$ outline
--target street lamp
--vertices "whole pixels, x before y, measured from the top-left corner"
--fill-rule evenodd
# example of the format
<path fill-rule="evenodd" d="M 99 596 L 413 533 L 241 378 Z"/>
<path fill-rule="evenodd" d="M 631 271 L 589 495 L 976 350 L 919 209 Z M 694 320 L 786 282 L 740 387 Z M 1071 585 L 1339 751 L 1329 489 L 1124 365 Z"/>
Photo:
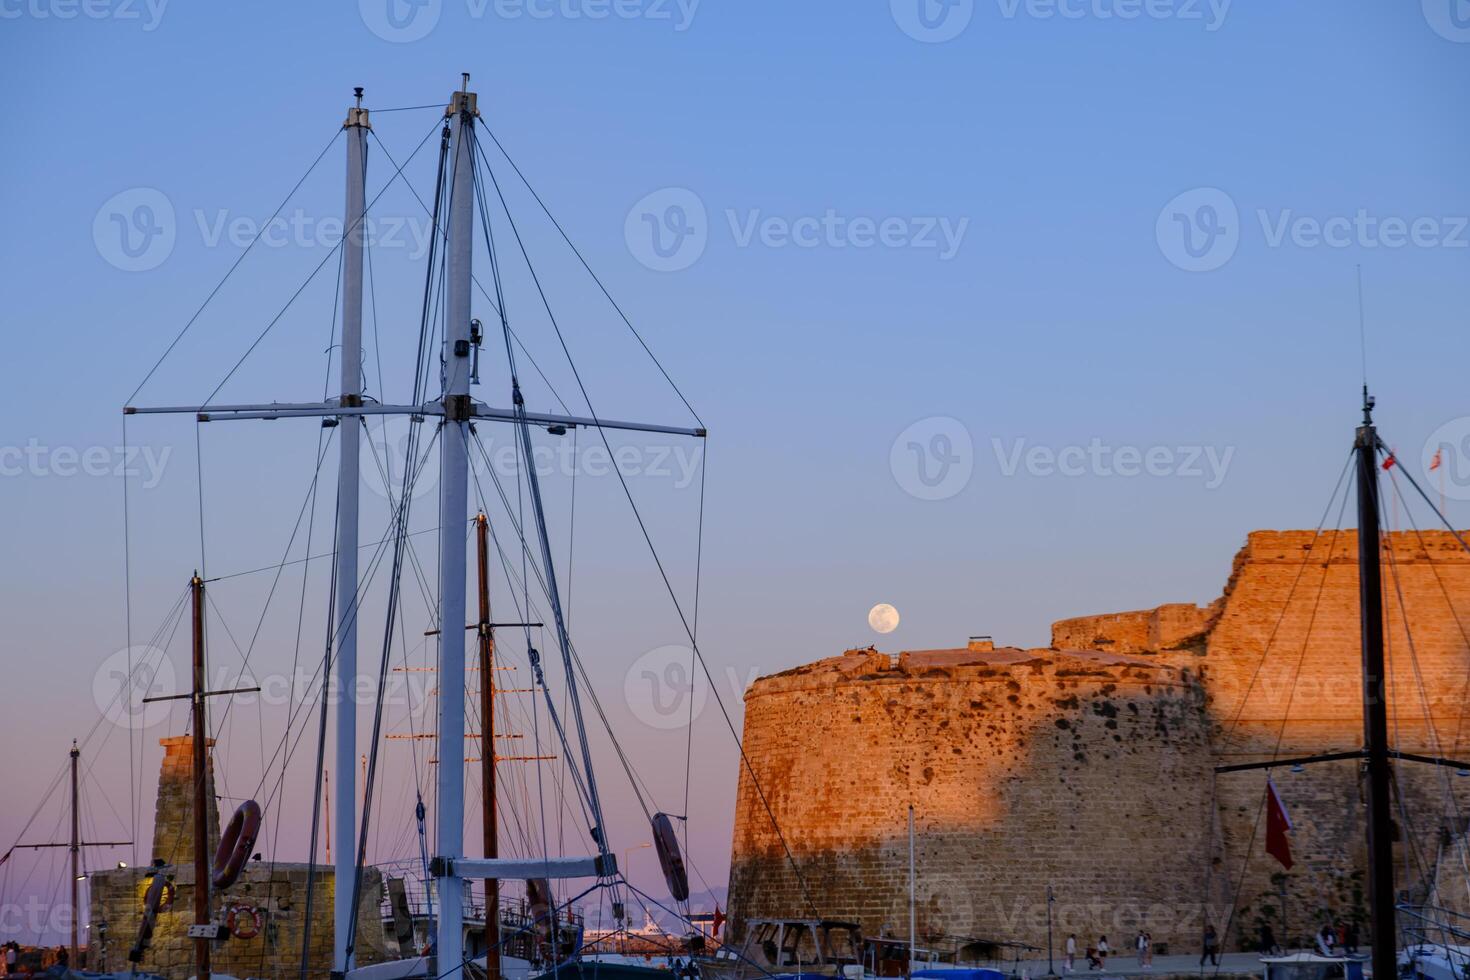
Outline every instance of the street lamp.
<path fill-rule="evenodd" d="M 626 881 L 632 851 L 652 847 L 651 842 L 643 842 L 624 849 L 624 861 L 621 867 L 622 873 Z M 615 906 L 614 915 L 621 925 L 625 925 L 622 907 Z M 621 940 L 626 951 L 626 935 Z"/>
<path fill-rule="evenodd" d="M 630 859 L 631 852 L 639 849 L 648 848 L 652 846 L 651 842 L 644 842 L 624 848 L 624 861 L 622 869 L 625 878 L 626 878 Z"/>

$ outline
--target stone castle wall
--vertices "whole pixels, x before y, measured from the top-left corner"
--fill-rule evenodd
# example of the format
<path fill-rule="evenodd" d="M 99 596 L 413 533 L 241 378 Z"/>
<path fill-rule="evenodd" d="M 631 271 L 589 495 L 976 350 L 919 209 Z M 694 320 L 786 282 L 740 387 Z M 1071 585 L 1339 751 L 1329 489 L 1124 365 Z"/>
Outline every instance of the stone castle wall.
<path fill-rule="evenodd" d="M 1272 771 L 1295 823 L 1289 874 L 1263 853 L 1263 771 L 1213 776 L 1214 765 L 1361 748 L 1362 741 L 1356 535 L 1350 532 L 1254 532 L 1237 557 L 1222 597 L 1205 608 L 1186 604 L 1057 622 L 1051 649 L 931 651 L 890 656 L 857 651 L 758 680 L 746 694 L 745 747 L 766 799 L 745 771 L 740 772 L 730 890 L 733 938 L 749 917 L 811 914 L 860 920 L 866 932 L 908 935 L 907 806 L 917 812 L 918 933 L 1045 943 L 1047 885 L 1054 888 L 1057 929 L 1091 942 L 1102 932 L 1119 948 L 1141 927 L 1175 949 L 1197 947 L 1206 918 L 1221 927 L 1237 905 L 1230 943 L 1240 943 L 1269 920 L 1279 935 L 1306 935 L 1328 914 L 1364 918 L 1363 800 L 1355 761 Z M 1401 751 L 1463 758 L 1470 749 L 1470 725 L 1461 725 L 1470 658 L 1470 559 L 1450 534 L 1394 535 L 1385 571 L 1392 730 Z M 1406 819 L 1399 849 L 1402 888 L 1422 891 L 1438 855 L 1441 831 L 1458 832 L 1446 792 L 1470 815 L 1470 783 L 1449 769 L 1402 763 L 1396 768 Z M 1414 630 L 1411 652 L 1397 597 L 1401 589 Z M 785 859 L 767 804 L 801 871 Z"/>
<path fill-rule="evenodd" d="M 250 861 L 234 886 L 211 895 L 211 908 L 218 922 L 231 907 L 254 910 L 262 917 L 262 927 L 256 936 L 246 939 L 231 937 L 215 943 L 210 951 L 213 971 L 241 977 L 272 978 L 299 977 L 306 930 L 307 886 L 313 877 L 309 971 L 312 976 L 327 976 L 332 966 L 334 874 L 328 866 Z M 194 974 L 195 941 L 187 937 L 188 926 L 194 921 L 193 762 L 190 737 L 162 738 L 165 755 L 161 766 L 152 852 L 176 887 L 172 907 L 157 917 L 152 941 L 138 969 L 178 980 Z M 137 935 L 153 869 L 126 868 L 89 874 L 91 938 L 99 970 L 127 970 L 127 955 Z M 380 872 L 366 868 L 357 915 L 357 963 L 366 965 L 387 959 L 379 905 L 383 888 Z M 210 857 L 219 839 L 219 807 L 209 807 Z M 207 754 L 206 796 L 214 801 L 213 758 Z"/>

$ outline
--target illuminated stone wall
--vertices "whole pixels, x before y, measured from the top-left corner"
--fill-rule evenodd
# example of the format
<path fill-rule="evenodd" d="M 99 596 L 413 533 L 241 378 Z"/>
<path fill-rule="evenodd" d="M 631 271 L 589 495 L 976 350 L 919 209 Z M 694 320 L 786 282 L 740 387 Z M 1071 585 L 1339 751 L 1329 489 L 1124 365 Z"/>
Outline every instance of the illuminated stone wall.
<path fill-rule="evenodd" d="M 1057 928 L 1089 942 L 1104 932 L 1118 949 L 1141 927 L 1175 949 L 1196 949 L 1207 917 L 1221 927 L 1238 904 L 1232 943 L 1253 937 L 1264 919 L 1281 935 L 1310 933 L 1327 916 L 1361 916 L 1365 885 L 1358 764 L 1350 761 L 1273 772 L 1294 819 L 1295 868 L 1287 875 L 1262 852 L 1264 827 L 1257 825 L 1265 774 L 1212 775 L 1217 764 L 1362 747 L 1356 541 L 1354 533 L 1255 532 L 1238 555 L 1222 597 L 1205 608 L 1183 604 L 1057 622 L 1051 649 L 949 650 L 888 655 L 858 650 L 758 680 L 746 694 L 745 747 L 766 797 L 740 772 L 730 894 L 733 938 L 749 917 L 804 914 L 857 919 L 867 931 L 908 935 L 907 807 L 917 811 L 918 932 L 1045 943 L 1047 885 L 1054 887 Z M 1390 726 L 1402 751 L 1462 758 L 1470 751 L 1470 725 L 1460 725 L 1470 671 L 1470 561 L 1451 535 L 1395 535 L 1386 566 L 1388 642 L 1392 681 Z M 1470 815 L 1470 783 L 1451 769 L 1403 764 L 1397 770 L 1403 806 L 1399 884 L 1417 898 L 1456 810 Z M 1400 589 L 1414 626 L 1412 655 L 1398 607 Z M 780 825 L 801 874 L 786 859 L 766 806 Z"/>
<path fill-rule="evenodd" d="M 211 908 L 218 922 L 233 905 L 256 910 L 263 920 L 259 934 L 249 939 L 229 938 L 212 945 L 212 970 L 240 977 L 283 978 L 300 976 L 302 947 L 305 939 L 307 884 L 313 874 L 309 975 L 326 976 L 330 972 L 333 935 L 334 875 L 330 867 L 293 863 L 251 862 L 233 887 L 211 895 Z M 193 762 L 188 737 L 161 739 L 165 752 L 160 775 L 153 855 L 168 863 L 163 872 L 173 877 L 177 894 L 170 909 L 157 917 L 152 943 L 138 968 L 176 980 L 194 975 L 195 941 L 187 937 L 188 926 L 193 922 L 194 874 L 192 843 Z M 91 947 L 97 951 L 97 970 L 125 970 L 141 919 L 150 870 L 129 868 L 89 874 Z M 359 907 L 356 945 L 358 962 L 363 966 L 386 959 L 385 942 L 379 911 L 382 888 L 380 872 L 367 868 Z M 210 807 L 211 853 L 218 840 L 219 820 L 217 807 Z M 212 757 L 208 770 L 207 795 L 214 800 Z"/>

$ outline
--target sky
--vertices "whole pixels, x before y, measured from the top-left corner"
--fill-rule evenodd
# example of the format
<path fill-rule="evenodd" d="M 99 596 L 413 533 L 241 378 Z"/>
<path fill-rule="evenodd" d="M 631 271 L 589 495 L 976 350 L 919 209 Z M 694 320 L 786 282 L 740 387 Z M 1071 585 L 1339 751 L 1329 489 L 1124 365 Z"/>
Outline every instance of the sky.
<path fill-rule="evenodd" d="M 186 730 L 182 708 L 119 708 L 119 676 L 146 662 L 153 694 L 188 683 L 187 627 L 174 608 L 196 568 L 209 579 L 209 652 L 221 684 L 248 676 L 265 692 L 215 705 L 223 806 L 265 795 L 269 858 L 300 861 L 308 852 L 316 704 L 301 694 L 322 657 L 329 562 L 297 560 L 330 552 L 336 445 L 314 420 L 196 424 L 191 416 L 123 418 L 122 406 L 318 400 L 337 371 L 333 342 L 347 106 L 362 85 L 374 128 L 367 179 L 374 235 L 364 373 L 371 396 L 401 404 L 411 393 L 441 109 L 465 71 L 491 132 L 599 277 L 589 278 L 491 139 L 482 138 L 499 193 L 489 207 L 530 408 L 709 428 L 706 441 L 635 433 L 536 435 L 558 576 L 586 677 L 655 808 L 685 816 L 698 888 L 719 888 L 727 875 L 743 690 L 754 677 L 872 643 L 884 651 L 958 646 L 982 633 L 1002 644 L 1045 646 L 1056 618 L 1217 598 L 1249 530 L 1317 526 L 1350 446 L 1366 367 L 1385 439 L 1463 527 L 1470 519 L 1470 404 L 1465 397 L 1470 140 L 1461 121 L 1470 72 L 1470 6 L 1463 1 L 1246 3 L 1241 0 L 809 0 L 800 4 L 711 0 L 439 0 L 230 5 L 183 0 L 0 0 L 0 176 L 5 384 L 0 391 L 0 613 L 4 684 L 1 847 L 60 834 L 61 797 L 47 794 L 74 737 L 82 742 L 88 833 L 139 845 L 88 854 L 89 867 L 147 860 L 159 738 Z M 413 509 L 414 546 L 391 664 L 431 667 L 436 507 L 432 454 Z M 424 740 L 383 741 L 375 860 L 413 857 L 413 787 L 432 787 Z M 491 587 L 497 616 L 521 615 L 513 432 L 487 423 L 480 433 L 511 507 L 480 474 L 498 546 Z M 611 838 L 639 887 L 662 894 L 644 815 L 595 715 L 588 714 Z M 57 855 L 41 851 L 0 868 L 5 933 L 56 939 Z M 384 730 L 420 733 L 432 716 L 431 673 L 396 672 Z M 386 572 L 373 548 L 364 551 L 363 665 L 376 670 L 384 642 Z M 532 697 L 508 694 L 502 722 L 520 754 L 558 754 Z M 510 386 L 495 312 L 478 293 L 473 310 L 490 328 L 476 398 L 505 406 Z M 504 762 L 510 797 L 552 793 L 562 762 Z M 364 543 L 381 538 L 389 515 L 375 457 L 365 455 Z M 608 458 L 616 457 L 678 601 L 676 610 Z M 699 646 L 714 682 L 687 691 L 697 575 Z M 558 847 L 586 846 L 577 813 L 549 806 Z M 507 210 L 552 302 L 565 351 L 520 258 Z M 522 637 L 502 644 L 512 688 L 530 687 Z M 898 628 L 880 636 L 867 621 L 877 602 L 898 609 Z M 404 421 L 369 430 L 401 450 Z M 529 820 L 513 846 L 536 845 Z M 554 661 L 550 633 L 532 639 Z M 602 297 L 602 283 L 639 334 Z"/>

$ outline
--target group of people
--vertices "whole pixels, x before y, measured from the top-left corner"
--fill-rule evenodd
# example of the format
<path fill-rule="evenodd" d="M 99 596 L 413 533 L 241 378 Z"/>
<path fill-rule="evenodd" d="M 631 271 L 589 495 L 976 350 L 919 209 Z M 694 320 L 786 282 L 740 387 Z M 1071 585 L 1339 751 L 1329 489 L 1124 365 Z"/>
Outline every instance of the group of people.
<path fill-rule="evenodd" d="M 1325 923 L 1314 937 L 1318 951 L 1323 955 L 1353 954 L 1357 952 L 1359 941 L 1359 930 L 1356 922 L 1345 923 L 1340 919 Z M 1213 924 L 1207 924 L 1202 937 L 1202 950 L 1198 966 L 1218 965 L 1221 950 L 1219 936 Z M 1106 935 L 1101 935 L 1095 944 L 1083 948 L 1088 970 L 1104 970 L 1111 951 Z M 1151 969 L 1153 962 L 1153 941 L 1150 933 L 1141 929 L 1133 940 L 1138 966 L 1145 970 Z M 1268 954 L 1280 954 L 1282 949 L 1269 923 L 1263 923 L 1260 928 L 1260 950 Z M 1075 969 L 1080 946 L 1075 934 L 1069 934 L 1065 943 L 1064 972 L 1070 974 Z"/>
<path fill-rule="evenodd" d="M 1088 970 L 1105 970 L 1106 960 L 1112 951 L 1106 936 L 1101 934 L 1096 944 L 1085 948 L 1085 954 Z M 1150 933 L 1140 930 L 1134 940 L 1134 946 L 1139 966 L 1145 970 L 1151 969 L 1153 961 L 1153 941 Z M 1069 934 L 1065 944 L 1064 972 L 1071 973 L 1075 968 L 1078 949 L 1078 942 L 1075 934 Z"/>
<path fill-rule="evenodd" d="M 1331 955 L 1343 952 L 1356 953 L 1359 942 L 1357 922 L 1345 923 L 1340 919 L 1335 922 L 1326 922 L 1315 936 L 1318 950 L 1322 955 Z"/>
<path fill-rule="evenodd" d="M 1199 964 L 1203 968 L 1207 963 L 1218 966 L 1220 947 L 1218 934 L 1212 924 L 1207 924 L 1202 938 L 1202 951 Z M 1139 930 L 1133 942 L 1138 965 L 1141 969 L 1150 970 L 1153 965 L 1153 940 L 1149 931 Z M 1086 947 L 1085 954 L 1088 971 L 1105 969 L 1107 956 L 1112 952 L 1105 935 L 1101 935 L 1095 945 Z M 1064 972 L 1071 973 L 1075 968 L 1078 945 L 1076 934 L 1069 934 L 1065 946 Z"/>

